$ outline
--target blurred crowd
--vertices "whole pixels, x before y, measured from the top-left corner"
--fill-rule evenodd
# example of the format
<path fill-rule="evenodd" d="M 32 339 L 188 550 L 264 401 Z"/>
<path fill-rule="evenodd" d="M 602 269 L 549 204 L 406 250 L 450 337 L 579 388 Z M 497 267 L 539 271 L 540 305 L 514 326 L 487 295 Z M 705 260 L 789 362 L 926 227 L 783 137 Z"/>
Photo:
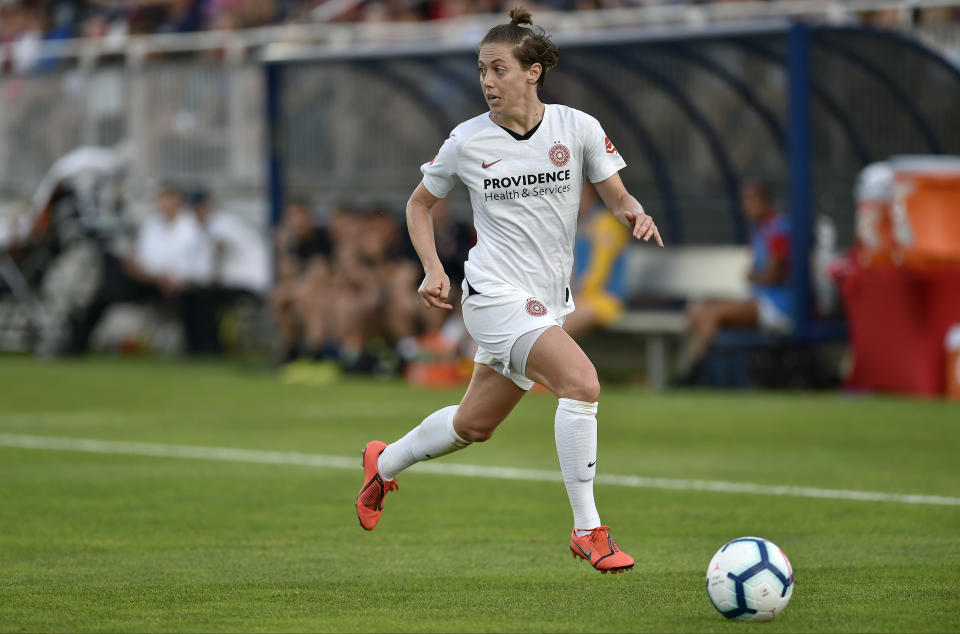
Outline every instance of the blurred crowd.
<path fill-rule="evenodd" d="M 82 354 L 90 347 L 92 335 L 110 308 L 123 303 L 147 304 L 176 316 L 182 326 L 184 351 L 192 355 L 216 356 L 222 353 L 221 320 L 224 311 L 243 299 L 258 303 L 271 287 L 269 255 L 266 244 L 260 234 L 230 213 L 219 209 L 206 189 L 196 188 L 187 191 L 173 183 L 164 183 L 158 190 L 154 210 L 137 228 L 131 244 L 126 248 L 110 248 L 98 242 L 96 266 L 91 267 L 95 281 L 93 290 L 71 308 L 55 350 L 59 354 Z M 65 215 L 54 201 L 49 223 L 65 224 Z M 67 207 L 75 204 L 71 193 L 60 199 Z"/>
<path fill-rule="evenodd" d="M 387 209 L 378 206 L 357 209 L 345 204 L 336 205 L 323 225 L 316 223 L 309 201 L 300 197 L 289 202 L 274 237 L 276 280 L 270 299 L 285 362 L 305 359 L 314 361 L 335 360 L 345 371 L 389 373 L 400 371 L 406 362 L 418 356 L 425 337 L 445 338 L 448 350 L 454 353 L 464 335 L 457 308 L 451 313 L 426 308 L 415 293 L 422 277 L 422 268 L 401 220 Z M 434 228 L 438 253 L 451 280 L 453 291 L 452 304 L 458 308 L 456 298 L 463 275 L 463 262 L 475 239 L 470 224 L 452 219 L 445 202 L 433 208 Z"/>
<path fill-rule="evenodd" d="M 128 35 L 194 32 L 204 30 L 231 30 L 289 23 L 327 22 L 401 22 L 439 20 L 474 14 L 503 14 L 517 3 L 500 0 L 0 0 L 0 50 L 5 66 L 24 70 L 43 63 L 38 51 L 41 41 L 82 37 L 115 39 L 119 43 Z M 539 0 L 524 3 L 535 15 L 544 10 L 573 11 L 680 3 L 685 0 Z M 913 23 L 960 22 L 960 11 L 955 7 L 928 7 L 913 9 Z M 903 17 L 898 8 L 863 12 L 859 15 L 865 23 L 894 27 L 902 25 Z M 691 4 L 703 4 L 702 0 L 686 0 Z M 730 2 L 739 0 L 707 0 L 711 2 Z"/>
<path fill-rule="evenodd" d="M 95 345 L 93 336 L 111 308 L 124 303 L 150 307 L 181 327 L 182 339 L 178 349 L 192 356 L 218 356 L 229 350 L 224 324 L 227 314 L 241 302 L 254 307 L 257 321 L 268 326 L 265 345 L 280 366 L 296 362 L 329 362 L 340 371 L 395 375 L 420 354 L 425 336 L 442 343 L 443 352 L 456 356 L 465 337 L 458 313 L 425 309 L 415 292 L 423 273 L 398 213 L 382 207 L 357 208 L 344 203 L 324 211 L 302 196 L 289 201 L 271 240 L 219 205 L 204 188 L 186 188 L 171 182 L 159 186 L 151 213 L 139 224 L 124 248 L 98 247 L 95 288 L 70 309 L 55 352 L 64 355 L 82 354 Z M 438 252 L 450 276 L 455 298 L 463 275 L 463 262 L 475 240 L 471 225 L 452 219 L 444 203 L 433 210 Z M 65 216 L 58 205 L 76 206 L 76 197 L 53 199 L 36 219 L 37 224 L 63 225 Z M 23 247 L 38 240 L 32 238 L 19 244 Z"/>

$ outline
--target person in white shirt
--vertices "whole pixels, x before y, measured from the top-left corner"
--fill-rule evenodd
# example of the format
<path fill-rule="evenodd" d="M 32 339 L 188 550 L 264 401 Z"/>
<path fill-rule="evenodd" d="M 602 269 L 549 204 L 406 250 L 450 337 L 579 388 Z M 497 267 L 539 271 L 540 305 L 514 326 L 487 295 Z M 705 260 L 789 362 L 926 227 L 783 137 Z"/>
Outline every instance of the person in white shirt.
<path fill-rule="evenodd" d="M 478 240 L 466 260 L 461 302 L 465 326 L 478 345 L 474 374 L 461 402 L 433 413 L 392 445 L 372 440 L 363 450 L 364 483 L 355 504 L 362 527 L 371 531 L 381 519 L 384 495 L 396 487 L 396 474 L 416 462 L 436 458 L 487 439 L 536 381 L 560 398 L 555 420 L 555 436 L 562 473 L 575 518 L 569 549 L 601 572 L 619 572 L 633 568 L 634 560 L 619 549 L 601 522 L 593 498 L 597 440 L 597 401 L 600 390 L 596 370 L 581 348 L 562 329 L 564 317 L 575 309 L 569 287 L 580 195 L 585 177 L 591 181 L 608 209 L 640 239 L 663 245 L 654 221 L 625 189 L 617 172 L 626 165 L 596 119 L 570 107 L 542 103 L 537 95 L 547 71 L 557 64 L 558 51 L 543 30 L 534 26 L 526 8 L 510 11 L 511 23 L 492 27 L 477 47 L 480 84 L 490 111 L 456 126 L 434 159 L 421 167 L 423 178 L 407 203 L 408 230 L 426 273 L 418 292 L 425 306 L 448 311 L 449 280 L 437 256 L 431 220 L 431 207 L 448 194 L 458 178 L 469 190 Z"/>
<path fill-rule="evenodd" d="M 219 326 L 220 318 L 225 309 L 236 304 L 243 298 L 257 300 L 265 295 L 270 286 L 270 264 L 266 241 L 250 227 L 234 215 L 215 210 L 213 202 L 208 192 L 203 189 L 196 189 L 189 194 L 189 204 L 205 238 L 210 255 L 210 278 L 208 284 L 195 286 L 188 294 L 186 299 L 203 330 L 196 332 L 195 346 L 201 354 L 218 356 L 223 352 Z"/>
<path fill-rule="evenodd" d="M 190 194 L 190 204 L 206 235 L 211 244 L 212 252 L 212 285 L 225 293 L 228 298 L 243 294 L 262 296 L 268 292 L 271 284 L 271 267 L 266 241 L 249 226 L 232 214 L 216 210 L 209 193 L 204 190 L 196 190 Z"/>
<path fill-rule="evenodd" d="M 206 334 L 216 327 L 210 323 L 215 318 L 202 299 L 202 291 L 211 283 L 213 271 L 213 249 L 195 215 L 184 207 L 182 193 L 175 187 L 165 183 L 157 194 L 157 212 L 147 218 L 139 229 L 132 254 L 121 260 L 107 252 L 103 253 L 101 277 L 97 292 L 91 303 L 71 318 L 71 335 L 64 352 L 76 354 L 86 351 L 89 337 L 108 307 L 115 303 L 136 302 L 153 299 L 168 300 L 176 306 L 184 328 L 188 352 L 195 354 L 209 354 Z"/>
<path fill-rule="evenodd" d="M 127 259 L 124 266 L 138 281 L 156 285 L 166 296 L 176 296 L 190 286 L 205 286 L 211 282 L 213 271 L 213 251 L 196 216 L 184 207 L 182 194 L 171 186 L 166 186 L 159 192 L 158 203 L 159 214 L 154 214 L 146 220 L 139 230 L 133 256 Z"/>

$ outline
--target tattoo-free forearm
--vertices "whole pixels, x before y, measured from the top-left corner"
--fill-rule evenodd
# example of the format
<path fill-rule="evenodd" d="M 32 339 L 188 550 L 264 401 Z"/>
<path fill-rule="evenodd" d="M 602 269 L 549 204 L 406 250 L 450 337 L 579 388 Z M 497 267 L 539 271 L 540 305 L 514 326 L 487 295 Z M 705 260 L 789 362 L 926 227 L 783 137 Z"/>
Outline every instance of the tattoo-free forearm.
<path fill-rule="evenodd" d="M 435 237 L 433 228 L 432 215 L 430 209 L 420 201 L 411 200 L 407 202 L 406 215 L 408 230 L 412 243 L 421 261 L 424 271 L 442 267 L 436 250 Z"/>

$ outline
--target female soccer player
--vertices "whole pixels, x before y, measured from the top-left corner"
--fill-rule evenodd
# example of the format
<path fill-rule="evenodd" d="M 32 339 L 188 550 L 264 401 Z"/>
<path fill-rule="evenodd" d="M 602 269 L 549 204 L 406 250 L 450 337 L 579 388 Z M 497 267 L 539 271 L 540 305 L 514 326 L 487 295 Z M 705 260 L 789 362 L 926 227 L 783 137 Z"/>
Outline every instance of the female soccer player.
<path fill-rule="evenodd" d="M 579 204 L 584 177 L 593 183 L 607 207 L 640 239 L 662 243 L 656 224 L 624 187 L 617 172 L 626 165 L 596 119 L 575 109 L 541 102 L 537 96 L 547 71 L 558 63 L 558 49 L 523 7 L 510 12 L 511 23 L 492 27 L 477 47 L 480 84 L 490 111 L 456 126 L 433 160 L 421 167 L 423 178 L 407 202 L 406 213 L 409 232 L 426 274 L 417 292 L 426 306 L 449 311 L 450 284 L 436 253 L 430 208 L 449 193 L 458 178 L 469 189 L 478 241 L 468 254 L 461 302 L 465 325 L 479 346 L 473 375 L 461 403 L 436 411 L 392 445 L 372 440 L 363 451 L 364 482 L 356 503 L 361 526 L 372 531 L 381 517 L 385 493 L 397 488 L 396 475 L 418 461 L 436 458 L 489 438 L 536 380 L 560 399 L 555 419 L 555 436 L 562 474 L 575 518 L 569 549 L 604 573 L 632 569 L 635 560 L 620 550 L 601 521 L 594 503 L 593 486 L 597 456 L 597 404 L 600 388 L 595 368 L 580 347 L 561 329 L 565 316 L 575 310 L 569 287 Z"/>

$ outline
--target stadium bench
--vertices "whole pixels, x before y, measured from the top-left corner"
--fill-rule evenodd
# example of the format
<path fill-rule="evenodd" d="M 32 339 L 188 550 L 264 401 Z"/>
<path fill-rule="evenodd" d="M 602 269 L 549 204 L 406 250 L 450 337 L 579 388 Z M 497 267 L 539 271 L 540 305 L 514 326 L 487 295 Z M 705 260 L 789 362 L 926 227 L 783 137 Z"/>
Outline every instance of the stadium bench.
<path fill-rule="evenodd" d="M 686 306 L 689 302 L 749 297 L 749 286 L 745 277 L 751 261 L 749 249 L 744 246 L 684 246 L 659 249 L 645 245 L 631 247 L 628 256 L 629 301 L 628 309 L 620 319 L 609 326 L 608 330 L 619 333 L 640 334 L 645 336 L 645 356 L 649 386 L 660 389 L 667 385 L 671 364 L 670 339 L 679 339 L 686 331 Z"/>
<path fill-rule="evenodd" d="M 751 295 L 746 273 L 751 263 L 751 254 L 747 246 L 685 246 L 660 249 L 634 245 L 628 253 L 629 291 L 628 309 L 622 317 L 606 329 L 610 332 L 641 335 L 645 338 L 645 365 L 650 386 L 658 390 L 667 386 L 676 342 L 687 333 L 686 307 L 689 303 L 717 299 L 747 299 Z M 814 320 L 801 332 L 778 334 L 760 330 L 720 330 L 711 345 L 702 377 L 708 384 L 717 387 L 747 387 L 752 381 L 750 366 L 762 356 L 763 385 L 786 387 L 800 383 L 807 387 L 821 387 L 835 380 L 832 360 L 825 363 L 817 354 L 817 349 L 846 340 L 846 328 L 843 320 L 823 321 Z"/>

